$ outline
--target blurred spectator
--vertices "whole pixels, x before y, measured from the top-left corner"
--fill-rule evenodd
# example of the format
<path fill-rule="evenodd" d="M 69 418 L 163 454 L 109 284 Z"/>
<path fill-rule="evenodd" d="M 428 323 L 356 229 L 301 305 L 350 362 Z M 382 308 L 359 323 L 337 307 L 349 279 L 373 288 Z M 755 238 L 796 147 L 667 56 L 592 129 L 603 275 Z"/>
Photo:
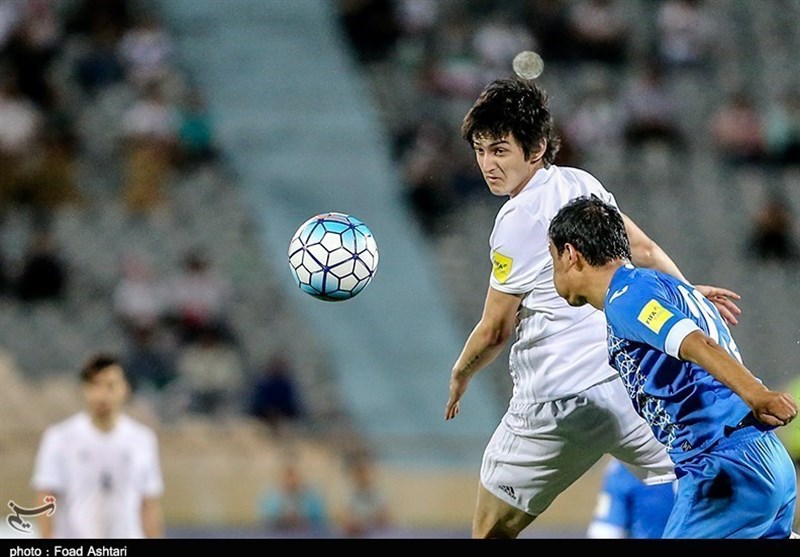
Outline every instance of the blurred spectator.
<path fill-rule="evenodd" d="M 215 271 L 207 255 L 197 248 L 187 253 L 182 261 L 180 271 L 171 281 L 168 292 L 168 306 L 169 318 L 177 326 L 180 342 L 191 342 L 197 338 L 199 332 L 211 328 L 217 330 L 225 341 L 234 341 L 233 334 L 229 325 L 227 310 L 233 298 L 232 288 L 228 280 Z"/>
<path fill-rule="evenodd" d="M 49 77 L 50 67 L 61 47 L 62 32 L 59 19 L 55 11 L 55 0 L 32 0 L 19 4 L 17 25 L 4 51 L 4 55 L 16 77 L 20 92 L 43 109 L 50 108 L 54 97 Z"/>
<path fill-rule="evenodd" d="M 254 416 L 265 422 L 273 432 L 279 433 L 286 423 L 294 422 L 302 418 L 304 414 L 298 386 L 295 381 L 289 364 L 285 357 L 275 356 L 264 366 L 263 373 L 255 382 L 250 412 Z"/>
<path fill-rule="evenodd" d="M 474 48 L 473 38 L 475 30 L 475 22 L 465 15 L 462 10 L 453 9 L 442 19 L 442 25 L 433 36 L 419 70 L 419 83 L 420 91 L 432 97 L 449 101 L 461 98 L 471 98 L 480 91 L 485 84 Z"/>
<path fill-rule="evenodd" d="M 157 83 L 150 83 L 145 87 L 141 98 L 123 114 L 123 126 L 127 154 L 124 199 L 128 210 L 132 212 L 147 212 L 163 204 L 166 200 L 165 186 L 174 160 L 178 129 L 177 116 L 163 93 L 161 85 Z"/>
<path fill-rule="evenodd" d="M 46 214 L 67 205 L 79 203 L 82 199 L 77 183 L 76 141 L 70 129 L 62 130 L 57 127 L 58 123 L 54 121 L 57 114 L 51 112 L 51 122 L 45 129 L 37 150 L 31 152 L 28 162 L 29 166 L 21 179 L 17 193 L 18 201 Z"/>
<path fill-rule="evenodd" d="M 404 36 L 414 37 L 425 34 L 433 30 L 437 24 L 439 20 L 441 8 L 441 2 L 438 0 L 396 0 L 395 5 L 395 13 Z"/>
<path fill-rule="evenodd" d="M 182 348 L 177 360 L 177 369 L 180 389 L 189 396 L 188 411 L 204 414 L 230 414 L 240 409 L 237 401 L 244 381 L 244 366 L 238 351 L 232 346 L 224 341 L 219 331 L 214 326 L 208 326 L 201 329 L 196 340 Z"/>
<path fill-rule="evenodd" d="M 375 481 L 372 463 L 366 457 L 362 456 L 347 465 L 350 479 L 342 527 L 345 536 L 362 538 L 376 535 L 386 531 L 392 523 L 388 501 L 384 494 Z"/>
<path fill-rule="evenodd" d="M 575 54 L 569 26 L 569 9 L 566 0 L 537 0 L 533 2 L 525 2 L 523 9 L 522 16 L 528 27 L 532 31 L 533 35 L 539 46 L 538 52 L 544 60 L 554 62 L 571 60 Z"/>
<path fill-rule="evenodd" d="M 0 244 L 0 299 L 7 295 L 10 295 L 12 290 L 11 273 L 8 261 Z M 0 222 L 2 222 L 1 218 Z"/>
<path fill-rule="evenodd" d="M 109 27 L 117 38 L 121 37 L 124 31 L 130 27 L 132 21 L 130 0 L 77 0 L 66 4 L 65 11 L 66 27 L 69 32 L 88 35 L 101 28 Z"/>
<path fill-rule="evenodd" d="M 800 90 L 795 89 L 783 93 L 767 114 L 765 129 L 767 149 L 770 160 L 780 165 L 800 165 Z"/>
<path fill-rule="evenodd" d="M 125 76 L 124 68 L 117 51 L 117 36 L 115 28 L 108 23 L 92 30 L 84 52 L 75 61 L 74 71 L 77 82 L 85 93 L 91 97 L 108 86 L 120 82 Z"/>
<path fill-rule="evenodd" d="M 566 116 L 564 129 L 565 141 L 561 144 L 568 142 L 582 155 L 589 153 L 602 148 L 608 148 L 619 144 L 622 136 L 622 125 L 623 117 L 621 108 L 616 101 L 612 90 L 604 80 L 590 85 L 571 112 Z"/>
<path fill-rule="evenodd" d="M 702 0 L 663 0 L 658 9 L 657 19 L 658 29 L 658 52 L 660 61 L 668 67 L 689 67 L 699 65 L 707 61 L 713 43 L 714 27 L 713 22 L 703 10 Z"/>
<path fill-rule="evenodd" d="M 639 146 L 651 142 L 662 142 L 674 148 L 684 147 L 684 138 L 677 125 L 677 105 L 666 85 L 662 70 L 657 64 L 652 62 L 641 67 L 624 94 L 625 126 L 624 133 L 627 146 Z"/>
<path fill-rule="evenodd" d="M 45 229 L 40 229 L 35 232 L 26 252 L 20 274 L 16 279 L 16 290 L 18 298 L 24 301 L 53 300 L 60 300 L 65 295 L 68 277 L 67 265 L 62 257 L 51 233 Z"/>
<path fill-rule="evenodd" d="M 115 288 L 113 296 L 113 307 L 115 315 L 125 331 L 130 333 L 140 328 L 152 328 L 157 326 L 166 315 L 167 307 L 165 287 L 157 278 L 155 271 L 146 255 L 139 253 L 130 253 L 125 256 L 122 263 L 122 276 Z"/>
<path fill-rule="evenodd" d="M 181 165 L 190 167 L 197 164 L 212 161 L 218 156 L 215 140 L 213 124 L 210 112 L 204 98 L 198 90 L 192 90 L 185 97 L 178 114 L 178 158 Z"/>
<path fill-rule="evenodd" d="M 128 76 L 135 85 L 144 86 L 151 83 L 163 81 L 170 76 L 174 46 L 171 38 L 156 15 L 147 11 L 140 15 L 130 28 L 126 30 L 119 43 L 119 54 Z"/>
<path fill-rule="evenodd" d="M 339 0 L 340 6 L 339 13 L 344 30 L 361 62 L 367 63 L 384 61 L 391 56 L 401 32 L 400 23 L 392 0 Z"/>
<path fill-rule="evenodd" d="M 122 363 L 127 372 L 133 393 L 161 391 L 176 378 L 175 359 L 171 351 L 160 343 L 154 327 L 150 326 L 137 326 L 129 334 L 126 348 L 122 358 Z"/>
<path fill-rule="evenodd" d="M 316 488 L 312 487 L 303 476 L 299 464 L 288 460 L 284 465 L 278 485 L 266 490 L 262 496 L 259 506 L 259 517 L 266 530 L 276 533 L 294 535 L 324 535 L 329 528 L 326 505 L 322 497 Z"/>
<path fill-rule="evenodd" d="M 515 55 L 524 50 L 537 50 L 536 41 L 527 28 L 523 25 L 509 12 L 502 9 L 497 9 L 485 17 L 477 27 L 473 37 L 473 47 L 482 72 L 486 77 L 487 83 L 500 74 L 508 73 Z"/>
<path fill-rule="evenodd" d="M 772 196 L 762 207 L 756 215 L 753 221 L 747 248 L 748 254 L 764 261 L 770 260 L 785 263 L 796 262 L 800 256 L 800 251 L 794 238 L 792 214 L 787 200 L 780 196 Z"/>
<path fill-rule="evenodd" d="M 568 23 L 571 37 L 579 59 L 616 65 L 624 63 L 627 59 L 627 52 L 630 35 L 630 27 L 618 0 L 585 0 L 585 1 L 573 3 L 568 11 Z"/>
<path fill-rule="evenodd" d="M 762 118 L 750 94 L 741 90 L 733 95 L 713 116 L 710 122 L 710 129 L 715 146 L 724 160 L 735 165 L 764 162 L 765 153 L 765 142 Z"/>
<path fill-rule="evenodd" d="M 8 205 L 22 201 L 27 184 L 27 178 L 33 166 L 31 154 L 36 152 L 45 120 L 44 113 L 21 94 L 13 75 L 0 75 L 0 147 L 0 209 L 4 209 Z"/>
<path fill-rule="evenodd" d="M 418 128 L 413 142 L 403 159 L 403 170 L 407 188 L 405 196 L 423 230 L 429 233 L 435 233 L 439 224 L 453 207 L 455 200 L 452 188 L 452 167 L 441 162 L 448 160 L 448 153 L 451 149 L 450 131 L 445 127 L 432 121 L 425 121 Z"/>

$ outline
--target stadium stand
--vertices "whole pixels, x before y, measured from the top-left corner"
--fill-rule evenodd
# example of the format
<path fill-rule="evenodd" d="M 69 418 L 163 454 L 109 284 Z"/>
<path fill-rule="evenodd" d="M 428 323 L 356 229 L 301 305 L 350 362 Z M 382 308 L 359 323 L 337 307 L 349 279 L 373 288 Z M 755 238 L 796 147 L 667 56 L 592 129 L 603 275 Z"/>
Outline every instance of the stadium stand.
<path fill-rule="evenodd" d="M 480 448 L 504 406 L 511 385 L 502 358 L 484 373 L 486 399 L 465 413 L 464 438 L 436 422 L 435 435 L 420 439 L 420 431 L 444 408 L 447 372 L 459 343 L 480 313 L 488 268 L 488 235 L 499 201 L 488 197 L 457 130 L 462 116 L 486 81 L 510 71 L 510 59 L 518 50 L 535 49 L 546 55 L 541 84 L 551 93 L 555 119 L 564 127 L 589 92 L 605 89 L 612 114 L 625 115 L 622 99 L 640 66 L 658 60 L 665 65 L 665 90 L 675 101 L 674 124 L 688 140 L 684 151 L 654 141 L 629 148 L 615 131 L 586 149 L 566 134 L 562 160 L 591 170 L 614 192 L 621 206 L 666 248 L 691 280 L 733 288 L 742 295 L 743 316 L 734 334 L 747 363 L 774 385 L 788 383 L 800 358 L 796 315 L 800 298 L 800 264 L 752 259 L 747 246 L 752 221 L 766 200 L 777 194 L 789 211 L 789 235 L 800 243 L 800 166 L 789 158 L 730 166 L 714 147 L 710 118 L 738 90 L 752 93 L 767 137 L 797 138 L 799 126 L 776 130 L 765 125 L 787 93 L 800 91 L 796 54 L 800 49 L 800 4 L 792 0 L 710 0 L 695 2 L 701 48 L 694 57 L 675 57 L 674 43 L 659 43 L 663 12 L 681 1 L 614 0 L 628 28 L 623 64 L 584 59 L 564 41 L 571 10 L 584 0 L 504 1 L 500 14 L 467 0 L 262 1 L 228 0 L 236 10 L 188 0 L 42 1 L 43 12 L 27 12 L 21 2 L 0 3 L 0 114 L 19 127 L 0 126 L 0 500 L 32 498 L 28 485 L 34 451 L 43 428 L 78 408 L 76 370 L 85 355 L 100 346 L 124 352 L 129 340 L 114 311 L 114 294 L 127 256 L 144 253 L 158 279 L 171 279 L 187 252 L 201 247 L 234 291 L 227 318 L 250 380 L 274 353 L 288 353 L 310 415 L 287 439 L 271 436 L 256 422 L 236 411 L 219 419 L 176 410 L 175 398 L 145 390 L 132 402 L 131 413 L 157 427 L 162 448 L 170 536 L 262 536 L 255 520 L 256 495 L 277 478 L 283 455 L 298 455 L 337 513 L 344 503 L 345 461 L 352 452 L 365 451 L 404 457 L 377 461 L 378 478 L 392 504 L 400 536 L 464 536 L 469 529 Z M 281 137 L 319 149 L 327 162 L 357 150 L 360 176 L 382 181 L 380 195 L 351 187 L 347 200 L 366 198 L 393 215 L 379 279 L 364 296 L 384 297 L 401 315 L 406 286 L 392 281 L 403 259 L 392 260 L 392 251 L 425 261 L 425 299 L 436 306 L 444 349 L 433 357 L 431 345 L 409 357 L 419 375 L 409 386 L 397 361 L 383 370 L 359 362 L 357 372 L 347 376 L 347 358 L 319 332 L 332 324 L 315 322 L 281 266 L 284 230 L 292 231 L 314 206 L 329 206 L 337 197 L 318 186 L 327 174 L 304 159 L 271 159 Z M 218 153 L 198 161 L 182 158 L 177 122 L 162 145 L 176 155 L 165 160 L 129 137 L 158 132 L 176 113 L 140 96 L 142 83 L 158 82 L 169 107 L 186 110 L 191 91 L 206 99 Z M 65 294 L 60 300 L 19 300 L 15 283 L 31 238 L 42 228 L 50 231 L 66 270 Z M 529 535 L 578 536 L 588 522 L 602 470 L 600 466 L 563 494 Z M 433 144 L 440 150 L 435 184 L 410 180 L 413 156 Z M 307 106 L 316 94 L 316 106 L 332 118 L 320 136 L 299 135 L 318 128 Z M 167 319 L 159 324 L 164 346 L 176 354 L 181 350 Z M 352 96 L 346 111 L 326 97 L 326 86 Z M 364 133 L 359 143 L 340 145 L 336 132 Z M 458 455 L 454 467 L 443 467 L 433 455 Z M 381 307 L 372 306 L 367 327 L 381 322 Z M 430 227 L 414 213 L 420 207 L 432 210 Z M 316 84 L 309 97 L 297 94 L 304 82 Z M 347 188 L 347 176 L 325 182 Z M 409 419 L 400 429 L 391 426 L 403 414 Z M 405 403 L 391 406 L 393 392 Z"/>

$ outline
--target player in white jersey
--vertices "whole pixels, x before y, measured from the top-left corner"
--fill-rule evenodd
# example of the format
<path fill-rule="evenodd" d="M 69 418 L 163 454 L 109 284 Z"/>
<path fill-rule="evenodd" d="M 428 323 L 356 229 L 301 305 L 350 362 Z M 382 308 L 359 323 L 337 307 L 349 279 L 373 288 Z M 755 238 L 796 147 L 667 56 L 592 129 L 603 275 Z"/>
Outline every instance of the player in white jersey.
<path fill-rule="evenodd" d="M 40 515 L 40 531 L 44 538 L 135 538 L 163 536 L 163 515 L 160 500 L 163 490 L 163 481 L 159 461 L 157 437 L 151 429 L 123 413 L 122 409 L 129 393 L 129 386 L 118 360 L 113 355 L 97 354 L 87 361 L 81 372 L 82 387 L 87 409 L 47 428 L 42 438 L 31 484 L 38 493 L 37 502 L 54 495 L 57 507 L 52 516 Z"/>
<path fill-rule="evenodd" d="M 508 360 L 514 387 L 509 406 L 484 452 L 472 529 L 473 537 L 516 537 L 563 491 L 607 453 L 627 464 L 638 477 L 650 485 L 674 480 L 673 463 L 644 420 L 636 414 L 617 372 L 608 364 L 604 314 L 592 308 L 573 308 L 558 296 L 554 286 L 547 232 L 550 220 L 565 203 L 578 196 L 593 194 L 614 205 L 614 197 L 587 171 L 553 165 L 560 142 L 555 135 L 545 93 L 529 80 L 496 80 L 486 88 L 465 117 L 462 127 L 463 138 L 472 146 L 485 181 L 493 195 L 510 197 L 498 213 L 490 239 L 492 272 L 481 319 L 471 333 L 452 370 L 445 419 L 455 418 L 470 379 L 500 354 L 515 329 L 517 334 Z M 624 217 L 636 263 L 683 278 L 677 266 L 630 218 Z M 740 311 L 732 300 L 739 296 L 723 288 L 700 287 L 732 324 Z"/>

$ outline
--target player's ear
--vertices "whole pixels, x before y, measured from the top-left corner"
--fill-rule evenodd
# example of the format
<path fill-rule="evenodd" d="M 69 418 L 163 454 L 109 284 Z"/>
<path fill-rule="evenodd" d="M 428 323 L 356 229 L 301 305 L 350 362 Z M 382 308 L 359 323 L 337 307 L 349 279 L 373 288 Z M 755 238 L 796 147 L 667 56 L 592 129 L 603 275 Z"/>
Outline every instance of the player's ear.
<path fill-rule="evenodd" d="M 539 140 L 538 144 L 531 153 L 529 163 L 533 164 L 539 162 L 543 157 L 546 151 L 547 147 L 547 140 L 543 138 Z"/>
<path fill-rule="evenodd" d="M 582 271 L 588 265 L 584 257 L 581 252 L 576 249 L 572 244 L 566 244 L 569 248 L 569 267 L 574 268 L 578 271 Z"/>

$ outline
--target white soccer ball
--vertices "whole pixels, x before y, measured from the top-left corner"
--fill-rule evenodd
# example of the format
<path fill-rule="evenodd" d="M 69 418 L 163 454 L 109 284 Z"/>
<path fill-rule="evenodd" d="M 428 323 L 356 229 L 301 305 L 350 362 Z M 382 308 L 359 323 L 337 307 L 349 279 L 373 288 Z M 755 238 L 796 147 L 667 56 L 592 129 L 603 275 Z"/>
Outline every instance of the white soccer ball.
<path fill-rule="evenodd" d="M 371 231 L 362 221 L 348 214 L 333 212 L 319 214 L 305 221 L 297 230 L 290 242 L 288 255 L 291 271 L 297 285 L 304 292 L 318 299 L 326 301 L 341 301 L 351 299 L 361 292 L 373 279 L 378 265 L 379 257 L 377 245 Z"/>

